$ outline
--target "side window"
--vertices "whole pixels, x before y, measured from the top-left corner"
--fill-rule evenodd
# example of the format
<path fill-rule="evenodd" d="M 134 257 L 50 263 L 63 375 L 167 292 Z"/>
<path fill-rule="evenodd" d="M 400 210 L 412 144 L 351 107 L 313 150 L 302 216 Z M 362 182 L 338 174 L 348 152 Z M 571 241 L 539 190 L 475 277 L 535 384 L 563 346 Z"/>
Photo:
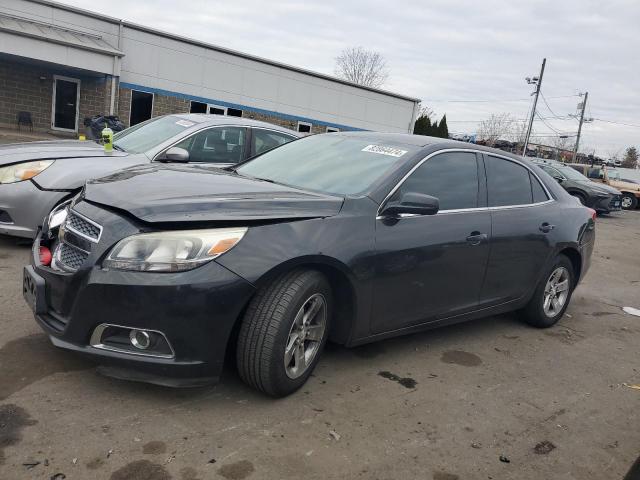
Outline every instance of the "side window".
<path fill-rule="evenodd" d="M 538 203 L 547 201 L 549 199 L 545 191 L 540 182 L 534 175 L 530 173 L 530 179 L 533 198 L 533 203 Z"/>
<path fill-rule="evenodd" d="M 238 163 L 244 158 L 243 154 L 245 138 L 245 129 L 237 127 L 218 127 L 204 130 L 183 141 L 174 146 L 186 149 L 190 153 L 189 162 L 218 163 Z"/>
<path fill-rule="evenodd" d="M 257 155 L 289 142 L 295 139 L 295 137 L 278 132 L 268 130 L 256 129 L 252 129 L 252 155 Z"/>
<path fill-rule="evenodd" d="M 563 177 L 563 175 L 556 169 L 552 167 L 545 165 L 540 165 L 538 166 L 554 178 Z"/>
<path fill-rule="evenodd" d="M 502 206 L 523 205 L 532 203 L 532 192 L 529 171 L 524 167 L 514 162 L 507 160 L 487 155 L 488 199 L 490 207 Z"/>
<path fill-rule="evenodd" d="M 593 179 L 598 179 L 603 178 L 603 175 L 601 169 L 595 168 L 589 168 L 587 174 L 588 172 L 588 178 Z"/>
<path fill-rule="evenodd" d="M 409 176 L 393 196 L 392 201 L 399 200 L 404 193 L 409 192 L 423 193 L 438 198 L 440 203 L 440 210 L 474 208 L 478 206 L 478 190 L 479 186 L 477 160 L 476 154 L 467 152 L 452 152 L 437 155 L 426 161 Z"/>

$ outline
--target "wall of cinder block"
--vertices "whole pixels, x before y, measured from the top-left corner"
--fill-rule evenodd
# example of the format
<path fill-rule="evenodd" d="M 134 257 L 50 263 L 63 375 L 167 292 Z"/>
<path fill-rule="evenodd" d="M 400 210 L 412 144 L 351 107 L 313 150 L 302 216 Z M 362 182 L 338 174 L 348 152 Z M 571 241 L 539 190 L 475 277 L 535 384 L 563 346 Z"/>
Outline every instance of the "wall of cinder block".
<path fill-rule="evenodd" d="M 18 112 L 23 111 L 30 112 L 33 123 L 34 131 L 51 131 L 52 114 L 53 80 L 55 74 L 80 80 L 80 96 L 78 129 L 80 133 L 84 132 L 83 122 L 84 118 L 99 114 L 108 114 L 110 105 L 111 81 L 110 76 L 90 76 L 79 74 L 73 71 L 57 70 L 50 67 L 12 61 L 3 60 L 0 64 L 0 127 L 6 128 L 17 129 L 17 120 Z"/>

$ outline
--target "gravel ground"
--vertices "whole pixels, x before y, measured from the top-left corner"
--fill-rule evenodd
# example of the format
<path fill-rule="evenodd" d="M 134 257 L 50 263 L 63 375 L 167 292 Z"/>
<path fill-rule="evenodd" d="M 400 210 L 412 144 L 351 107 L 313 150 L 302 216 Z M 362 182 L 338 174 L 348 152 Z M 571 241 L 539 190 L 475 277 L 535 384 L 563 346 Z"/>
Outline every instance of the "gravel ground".
<path fill-rule="evenodd" d="M 89 361 L 55 349 L 36 325 L 21 295 L 21 270 L 29 255 L 29 247 L 7 237 L 0 237 L 0 302 L 2 306 L 0 338 L 0 479 L 25 479 L 65 479 L 166 480 L 318 478 L 433 479 L 621 479 L 640 453 L 640 390 L 630 387 L 639 383 L 640 318 L 622 313 L 621 306 L 640 306 L 640 210 L 598 219 L 596 248 L 590 273 L 576 291 L 567 315 L 553 329 L 539 330 L 525 326 L 510 314 L 350 349 L 334 346 L 325 353 L 313 377 L 300 392 L 282 400 L 267 399 L 242 384 L 231 366 L 217 387 L 177 390 L 103 378 Z"/>

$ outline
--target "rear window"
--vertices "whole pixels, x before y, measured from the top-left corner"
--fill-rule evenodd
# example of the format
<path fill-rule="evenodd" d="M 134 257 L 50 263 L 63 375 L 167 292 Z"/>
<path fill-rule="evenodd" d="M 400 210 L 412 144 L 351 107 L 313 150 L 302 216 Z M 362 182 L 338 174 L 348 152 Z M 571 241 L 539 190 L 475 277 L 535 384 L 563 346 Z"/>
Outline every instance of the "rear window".
<path fill-rule="evenodd" d="M 501 206 L 512 206 L 523 205 L 532 203 L 532 195 L 531 182 L 529 176 L 529 171 L 524 167 L 514 162 L 491 156 L 487 156 L 488 184 L 488 198 L 490 207 Z"/>

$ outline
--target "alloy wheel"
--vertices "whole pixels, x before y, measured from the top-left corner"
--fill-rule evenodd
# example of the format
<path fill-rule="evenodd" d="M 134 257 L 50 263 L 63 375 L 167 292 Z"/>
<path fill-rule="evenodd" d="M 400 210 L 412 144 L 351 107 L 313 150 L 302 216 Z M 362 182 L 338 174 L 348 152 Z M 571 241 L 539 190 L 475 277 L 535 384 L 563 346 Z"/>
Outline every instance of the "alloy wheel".
<path fill-rule="evenodd" d="M 543 299 L 543 309 L 546 316 L 552 318 L 559 314 L 564 306 L 569 296 L 570 276 L 567 268 L 560 266 L 552 272 L 546 284 Z"/>
<path fill-rule="evenodd" d="M 292 379 L 296 379 L 305 373 L 313 361 L 320 349 L 327 323 L 327 304 L 323 294 L 315 293 L 307 299 L 297 313 L 289 333 L 284 354 L 284 363 L 287 376 Z"/>
<path fill-rule="evenodd" d="M 632 200 L 631 197 L 627 196 L 624 196 L 621 201 L 621 204 L 622 208 L 627 209 L 629 209 L 630 208 L 632 204 Z"/>

